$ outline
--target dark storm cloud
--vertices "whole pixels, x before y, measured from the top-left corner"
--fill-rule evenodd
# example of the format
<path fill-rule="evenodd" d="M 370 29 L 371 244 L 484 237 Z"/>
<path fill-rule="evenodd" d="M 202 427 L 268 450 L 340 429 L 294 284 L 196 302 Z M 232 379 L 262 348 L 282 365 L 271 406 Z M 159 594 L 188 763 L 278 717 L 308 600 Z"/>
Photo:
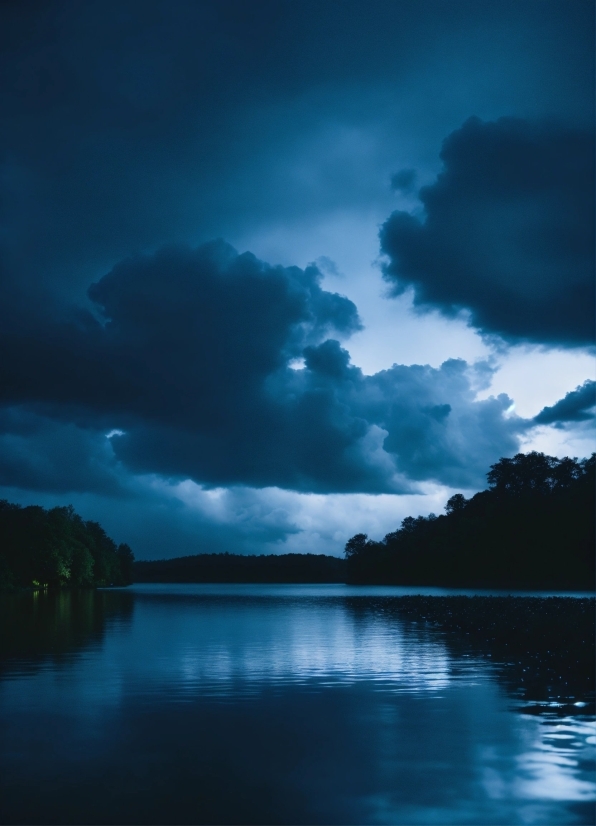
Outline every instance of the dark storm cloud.
<path fill-rule="evenodd" d="M 503 1 L 499 3 L 373 0 L 333 2 L 266 0 L 250 3 L 227 0 L 106 0 L 102 2 L 55 2 L 3 3 L 0 12 L 0 105 L 4 122 L 0 135 L 0 217 L 5 275 L 25 286 L 45 284 L 50 292 L 81 287 L 122 257 L 173 242 L 196 242 L 285 217 L 320 215 L 322 210 L 355 207 L 378 197 L 387 180 L 376 159 L 357 155 L 357 169 L 341 162 L 329 172 L 330 180 L 306 185 L 310 175 L 291 177 L 292 168 L 311 161 L 307 147 L 318 153 L 317 137 L 330 124 L 365 130 L 384 118 L 378 90 L 399 102 L 382 129 L 404 131 L 403 91 L 408 117 L 415 125 L 409 143 L 431 147 L 448 126 L 424 104 L 410 103 L 427 73 L 440 79 L 448 69 L 450 83 L 466 100 L 469 76 L 478 66 L 487 74 L 481 90 L 483 100 L 489 87 L 500 112 L 541 98 L 541 110 L 590 119 L 592 108 L 593 9 L 586 3 Z M 505 52 L 506 65 L 492 67 L 489 60 Z M 512 74 L 513 87 L 501 77 L 505 68 Z M 443 95 L 442 79 L 434 93 Z"/>
<path fill-rule="evenodd" d="M 0 409 L 0 485 L 37 491 L 56 493 L 66 493 L 86 491 L 109 496 L 127 496 L 125 474 L 118 466 L 109 442 L 104 433 L 78 427 L 72 423 L 57 422 L 31 410 L 7 407 Z"/>
<path fill-rule="evenodd" d="M 544 407 L 534 419 L 535 424 L 558 424 L 568 422 L 579 422 L 594 419 L 595 415 L 593 409 L 596 405 L 596 382 L 589 380 L 582 385 L 567 394 L 552 406 Z"/>
<path fill-rule="evenodd" d="M 415 169 L 403 169 L 391 175 L 391 189 L 407 193 L 412 191 L 416 182 L 417 174 Z"/>
<path fill-rule="evenodd" d="M 45 321 L 29 328 L 16 319 L 0 333 L 0 384 L 5 405 L 29 405 L 73 430 L 63 433 L 66 442 L 88 438 L 91 456 L 98 431 L 123 430 L 111 438 L 111 450 L 131 472 L 190 479 L 212 485 L 244 484 L 323 492 L 401 492 L 411 489 L 411 481 L 428 479 L 467 486 L 480 482 L 490 462 L 515 450 L 524 421 L 503 417 L 511 401 L 505 396 L 476 402 L 475 387 L 486 380 L 485 368 L 471 369 L 462 361 L 446 361 L 441 368 L 397 366 L 370 377 L 350 364 L 349 354 L 329 334 L 346 336 L 360 328 L 356 307 L 347 298 L 322 290 L 318 268 L 273 267 L 248 254 L 239 255 L 221 240 L 194 249 L 170 248 L 123 262 L 88 290 L 98 317 L 72 312 L 70 321 Z M 304 357 L 304 369 L 291 368 L 298 357 Z M 30 449 L 41 449 L 36 435 Z M 8 443 L 6 464 L 14 454 Z"/>
<path fill-rule="evenodd" d="M 253 230 L 377 204 L 391 170 L 417 161 L 396 156 L 387 136 L 409 131 L 408 144 L 434 156 L 438 139 L 469 114 L 468 81 L 475 66 L 482 66 L 479 99 L 501 112 L 537 105 L 539 112 L 562 112 L 574 122 L 591 120 L 593 9 L 587 4 L 412 0 L 403 2 L 268 2 L 125 0 L 85 3 L 65 2 L 5 3 L 0 10 L 0 196 L 0 399 L 4 404 L 0 479 L 37 490 L 113 490 L 129 471 L 192 478 L 207 484 L 277 485 L 307 491 L 401 491 L 422 478 L 463 485 L 482 484 L 487 465 L 516 448 L 526 422 L 504 415 L 509 399 L 475 401 L 478 372 L 451 360 L 441 367 L 397 367 L 367 378 L 335 341 L 358 328 L 356 309 L 350 301 L 321 289 L 317 269 L 276 268 L 217 243 L 190 250 L 163 244 L 190 243 Z M 427 106 L 427 99 L 445 91 L 445 72 L 461 116 Z M 499 60 L 493 67 L 483 51 L 487 43 Z M 115 428 L 125 432 L 107 442 L 104 434 Z M 515 81 L 503 92 L 505 70 Z M 415 182 L 403 176 L 396 178 L 402 188 Z M 304 371 L 288 366 L 303 357 Z"/>
<path fill-rule="evenodd" d="M 404 212 L 394 212 L 381 229 L 381 246 L 388 259 L 383 272 L 399 294 L 412 284 L 417 306 L 438 308 L 449 314 L 469 309 L 471 323 L 485 333 L 496 334 L 509 341 L 524 340 L 551 344 L 582 345 L 594 343 L 594 132 L 505 118 L 486 124 L 473 117 L 445 140 L 441 154 L 444 168 L 435 183 L 419 191 L 426 215 L 421 219 Z"/>
<path fill-rule="evenodd" d="M 305 370 L 279 372 L 273 379 L 260 407 L 253 407 L 250 422 L 243 417 L 229 427 L 186 431 L 166 426 L 138 426 L 113 441 L 116 452 L 128 467 L 138 472 L 156 471 L 165 475 L 189 477 L 217 484 L 275 485 L 299 491 L 330 492 L 404 493 L 413 490 L 412 482 L 430 480 L 445 484 L 469 487 L 482 484 L 488 465 L 500 455 L 515 452 L 528 423 L 517 418 L 507 419 L 504 414 L 512 404 L 507 396 L 475 402 L 473 374 L 464 361 L 447 362 L 440 368 L 398 366 L 370 377 L 349 364 L 349 354 L 331 340 L 307 349 Z"/>
<path fill-rule="evenodd" d="M 193 250 L 172 248 L 120 264 L 88 291 L 104 319 L 81 316 L 74 323 L 45 321 L 26 328 L 18 318 L 0 334 L 0 346 L 6 355 L 0 366 L 0 385 L 5 403 L 39 403 L 63 421 L 73 420 L 86 427 L 122 428 L 127 435 L 112 439 L 118 453 L 135 469 L 189 476 L 217 484 L 242 482 L 260 485 L 277 484 L 295 487 L 381 486 L 378 470 L 366 469 L 366 457 L 349 454 L 349 447 L 366 432 L 366 423 L 345 416 L 330 420 L 326 395 L 316 391 L 295 401 L 275 395 L 286 392 L 285 376 L 295 374 L 286 365 L 329 334 L 347 335 L 360 327 L 356 307 L 346 298 L 321 290 L 318 269 L 270 267 L 249 254 L 240 255 L 221 241 Z"/>
<path fill-rule="evenodd" d="M 58 323 L 49 318 L 37 318 L 32 326 L 18 316 L 6 321 L 0 339 L 3 352 L 12 354 L 0 366 L 0 396 L 11 401 L 44 401 L 50 404 L 108 412 L 193 427 L 224 420 L 240 398 L 246 411 L 267 376 L 293 358 L 302 354 L 303 347 L 332 333 L 346 335 L 360 328 L 356 307 L 349 299 L 320 289 L 320 273 L 314 265 L 305 270 L 269 266 L 249 254 L 239 255 L 225 242 L 212 242 L 196 249 L 170 248 L 121 263 L 88 290 L 101 320 L 86 313 L 71 313 L 72 318 Z"/>
<path fill-rule="evenodd" d="M 421 30 L 422 22 L 390 3 L 379 3 L 376 18 L 361 3 L 267 2 L 133 0 L 81 3 L 80 2 L 5 3 L 0 11 L 0 104 L 4 119 L 0 147 L 1 224 L 11 273 L 15 278 L 73 280 L 82 267 L 87 275 L 132 252 L 190 238 L 212 237 L 229 228 L 227 215 L 250 222 L 252 214 L 294 210 L 283 195 L 263 188 L 263 166 L 302 130 L 309 130 L 304 117 L 282 116 L 271 128 L 264 113 L 269 107 L 291 102 L 314 86 L 358 83 L 399 69 L 415 50 L 401 24 Z"/>

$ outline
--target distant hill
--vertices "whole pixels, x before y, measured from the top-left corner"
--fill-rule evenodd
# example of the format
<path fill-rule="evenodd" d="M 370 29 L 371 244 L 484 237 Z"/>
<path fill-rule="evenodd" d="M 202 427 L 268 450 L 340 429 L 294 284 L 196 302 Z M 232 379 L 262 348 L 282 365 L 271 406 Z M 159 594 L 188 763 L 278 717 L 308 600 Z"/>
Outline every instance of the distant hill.
<path fill-rule="evenodd" d="M 155 561 L 136 561 L 133 566 L 133 582 L 177 582 L 282 583 L 319 583 L 346 582 L 346 561 L 336 557 L 312 554 L 295 554 L 249 556 L 223 553 L 225 554 L 202 554 Z"/>

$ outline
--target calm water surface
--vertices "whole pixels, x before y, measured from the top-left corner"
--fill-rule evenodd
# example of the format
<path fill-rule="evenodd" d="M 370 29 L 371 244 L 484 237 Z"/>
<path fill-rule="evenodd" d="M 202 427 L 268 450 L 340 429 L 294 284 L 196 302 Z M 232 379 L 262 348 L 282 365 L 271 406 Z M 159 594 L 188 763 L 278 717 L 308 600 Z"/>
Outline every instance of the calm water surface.
<path fill-rule="evenodd" d="M 596 730 L 589 697 L 573 696 L 565 706 L 544 699 L 531 703 L 502 679 L 502 669 L 487 656 L 452 644 L 445 633 L 423 624 L 406 623 L 393 609 L 396 589 L 351 589 L 345 586 L 140 585 L 120 591 L 5 596 L 0 599 L 0 821 L 4 823 L 221 823 L 556 824 L 594 823 Z"/>

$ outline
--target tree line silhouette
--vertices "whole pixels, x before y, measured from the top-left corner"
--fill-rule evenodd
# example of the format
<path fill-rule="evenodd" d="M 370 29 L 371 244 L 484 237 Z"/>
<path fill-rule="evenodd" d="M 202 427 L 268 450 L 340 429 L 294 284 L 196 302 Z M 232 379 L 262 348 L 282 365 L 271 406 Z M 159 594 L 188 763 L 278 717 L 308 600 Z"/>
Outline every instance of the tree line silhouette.
<path fill-rule="evenodd" d="M 584 460 L 553 457 L 535 451 L 501 459 L 491 467 L 487 476 L 489 488 L 467 499 L 460 492 L 449 499 L 444 516 L 408 517 L 402 521 L 401 527 L 378 542 L 361 533 L 350 538 L 345 547 L 348 582 L 459 587 L 593 590 L 595 586 L 595 454 Z"/>
<path fill-rule="evenodd" d="M 290 553 L 291 554 L 245 555 L 221 553 L 217 554 L 201 554 L 164 560 L 134 562 L 133 572 L 134 582 L 213 582 L 274 583 L 328 583 L 345 581 L 345 560 L 335 557 L 323 555 Z"/>
<path fill-rule="evenodd" d="M 125 544 L 116 545 L 97 522 L 83 520 L 71 506 L 47 510 L 40 506 L 22 507 L 0 499 L 0 587 L 85 587 L 127 585 L 132 582 L 132 568 L 134 556 L 129 546 Z"/>

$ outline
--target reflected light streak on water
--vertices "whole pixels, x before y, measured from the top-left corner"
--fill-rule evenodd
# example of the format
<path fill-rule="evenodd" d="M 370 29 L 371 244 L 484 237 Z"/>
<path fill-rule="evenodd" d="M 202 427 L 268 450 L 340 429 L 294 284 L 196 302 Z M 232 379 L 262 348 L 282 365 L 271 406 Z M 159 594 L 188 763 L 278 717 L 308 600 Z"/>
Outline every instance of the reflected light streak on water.
<path fill-rule="evenodd" d="M 435 690 L 448 685 L 450 680 L 449 658 L 444 646 L 436 642 L 406 636 L 399 627 L 387 629 L 381 621 L 369 620 L 361 627 L 355 627 L 343 607 L 335 605 L 332 611 L 312 606 L 306 614 L 299 606 L 285 610 L 278 608 L 275 619 L 278 634 L 265 645 L 241 608 L 238 619 L 245 631 L 241 640 L 231 640 L 226 636 L 214 638 L 217 627 L 210 626 L 208 618 L 196 625 L 192 634 L 202 642 L 163 655 L 162 665 L 172 676 L 172 689 L 190 693 L 208 690 L 223 694 L 232 691 L 242 691 L 243 684 L 277 684 L 284 685 L 323 681 L 348 685 L 358 681 L 375 681 L 389 688 L 406 691 Z"/>
<path fill-rule="evenodd" d="M 594 734 L 596 730 L 594 722 L 583 721 L 572 718 L 550 719 L 547 716 L 533 733 L 533 740 L 526 751 L 517 757 L 519 774 L 515 782 L 515 796 L 522 797 L 554 800 L 595 801 L 596 797 L 594 780 L 580 779 L 575 773 L 581 763 L 587 764 L 594 761 Z"/>

